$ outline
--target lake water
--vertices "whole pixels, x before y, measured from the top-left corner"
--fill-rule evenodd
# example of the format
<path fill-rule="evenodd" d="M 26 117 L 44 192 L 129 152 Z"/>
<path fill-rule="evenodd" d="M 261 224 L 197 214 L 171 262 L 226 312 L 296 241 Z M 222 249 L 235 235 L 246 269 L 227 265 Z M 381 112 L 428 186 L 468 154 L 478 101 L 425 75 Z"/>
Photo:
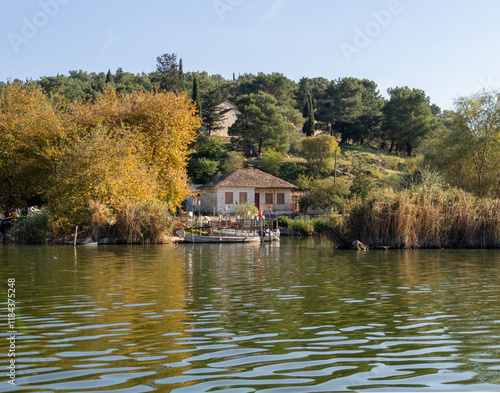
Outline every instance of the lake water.
<path fill-rule="evenodd" d="M 122 246 L 102 246 L 76 249 L 62 246 L 0 246 L 0 274 L 2 293 L 0 332 L 0 391 L 47 392 L 212 392 L 239 393 L 262 392 L 399 391 L 418 392 L 441 391 L 500 391 L 500 250 L 443 250 L 373 251 L 363 252 L 334 250 L 330 242 L 317 239 L 284 239 L 281 244 Z M 7 383 L 9 332 L 6 302 L 9 278 L 15 278 L 17 316 L 15 321 L 16 339 L 16 388 Z"/>

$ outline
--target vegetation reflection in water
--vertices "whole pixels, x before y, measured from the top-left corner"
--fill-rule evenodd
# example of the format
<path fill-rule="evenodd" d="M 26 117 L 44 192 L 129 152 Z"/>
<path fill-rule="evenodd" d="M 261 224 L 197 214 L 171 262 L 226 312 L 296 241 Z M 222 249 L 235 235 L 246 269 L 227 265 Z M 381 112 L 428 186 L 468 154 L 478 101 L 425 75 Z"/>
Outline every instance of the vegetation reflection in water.
<path fill-rule="evenodd" d="M 136 392 L 160 391 L 187 392 L 219 391 L 232 392 L 311 392 L 353 390 L 388 391 L 498 391 L 500 387 L 500 308 L 500 251 L 441 250 L 358 252 L 333 250 L 330 243 L 317 240 L 285 240 L 279 245 L 181 245 L 140 247 L 106 246 L 91 249 L 79 248 L 75 255 L 72 248 L 37 246 L 3 246 L 0 250 L 2 286 L 5 290 L 8 277 L 15 277 L 18 305 L 17 370 L 16 383 L 22 391 L 33 392 L 42 390 L 73 392 L 97 391 Z M 4 377 L 0 384 L 0 392 L 11 390 Z M 8 342 L 4 339 L 0 344 L 1 353 L 6 353 Z M 5 369 L 8 358 L 1 357 L 0 366 Z M 4 302 L 2 315 L 7 314 Z"/>

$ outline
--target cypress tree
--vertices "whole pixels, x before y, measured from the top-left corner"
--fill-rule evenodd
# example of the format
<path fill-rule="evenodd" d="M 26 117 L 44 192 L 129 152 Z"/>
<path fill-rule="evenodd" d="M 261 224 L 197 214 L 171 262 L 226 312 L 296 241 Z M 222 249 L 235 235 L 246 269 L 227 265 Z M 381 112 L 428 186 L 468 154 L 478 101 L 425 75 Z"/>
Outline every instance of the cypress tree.
<path fill-rule="evenodd" d="M 199 116 L 202 117 L 202 109 L 199 91 L 198 80 L 196 76 L 193 81 L 193 87 L 192 98 L 195 103 L 197 111 Z"/>
<path fill-rule="evenodd" d="M 108 68 L 108 71 L 106 77 L 106 83 L 109 83 L 113 81 L 112 75 L 110 70 Z"/>
<path fill-rule="evenodd" d="M 314 133 L 315 124 L 314 117 L 314 113 L 312 101 L 312 97 L 310 93 L 311 92 L 307 92 L 306 101 L 303 111 L 303 117 L 307 119 L 306 120 L 303 126 L 303 132 L 308 136 L 312 136 Z"/>
<path fill-rule="evenodd" d="M 179 91 L 186 91 L 186 86 L 185 77 L 183 72 L 183 68 L 182 57 L 179 61 Z"/>

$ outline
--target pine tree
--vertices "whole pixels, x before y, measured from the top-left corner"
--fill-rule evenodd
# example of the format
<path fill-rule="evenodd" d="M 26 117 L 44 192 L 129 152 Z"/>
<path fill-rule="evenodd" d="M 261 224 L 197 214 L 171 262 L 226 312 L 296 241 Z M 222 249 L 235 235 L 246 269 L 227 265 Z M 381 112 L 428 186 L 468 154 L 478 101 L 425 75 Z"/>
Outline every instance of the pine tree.
<path fill-rule="evenodd" d="M 216 88 L 210 90 L 207 95 L 203 104 L 203 117 L 202 115 L 203 124 L 209 136 L 222 128 L 223 117 L 221 113 L 221 109 L 220 104 L 224 101 L 220 91 Z"/>
<path fill-rule="evenodd" d="M 194 101 L 197 111 L 198 114 L 201 119 L 202 115 L 202 108 L 200 96 L 199 91 L 198 79 L 195 77 L 193 81 L 193 85 L 192 100 Z"/>

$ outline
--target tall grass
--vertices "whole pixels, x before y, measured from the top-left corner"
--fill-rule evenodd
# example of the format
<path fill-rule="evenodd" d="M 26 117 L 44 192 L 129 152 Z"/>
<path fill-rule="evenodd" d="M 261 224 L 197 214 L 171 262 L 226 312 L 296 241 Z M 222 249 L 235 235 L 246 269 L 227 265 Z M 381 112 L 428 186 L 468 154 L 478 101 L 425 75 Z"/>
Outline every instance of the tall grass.
<path fill-rule="evenodd" d="M 89 226 L 92 238 L 97 241 L 105 237 L 113 238 L 122 243 L 137 244 L 156 244 L 165 242 L 172 231 L 174 223 L 174 217 L 167 207 L 156 201 L 149 202 L 151 203 L 143 204 L 124 202 L 115 213 L 104 204 L 99 202 L 91 202 L 89 206 Z"/>
<path fill-rule="evenodd" d="M 479 199 L 463 191 L 453 190 L 444 190 L 438 187 L 430 187 L 426 185 L 398 192 L 387 189 L 378 191 L 353 207 L 349 215 L 340 223 L 329 228 L 331 237 L 343 246 L 355 240 L 359 240 L 370 247 L 387 246 L 394 248 L 500 248 L 500 200 Z"/>
<path fill-rule="evenodd" d="M 89 204 L 89 223 L 91 235 L 94 241 L 98 241 L 105 237 L 111 237 L 113 234 L 113 227 L 112 227 L 115 222 L 115 217 L 111 209 L 103 203 L 96 201 L 92 200 Z"/>
<path fill-rule="evenodd" d="M 118 237 L 127 243 L 152 244 L 163 243 L 172 232 L 174 222 L 174 218 L 172 214 L 163 204 L 154 201 L 144 205 L 129 203 L 125 203 L 117 214 L 116 219 L 115 230 Z"/>

